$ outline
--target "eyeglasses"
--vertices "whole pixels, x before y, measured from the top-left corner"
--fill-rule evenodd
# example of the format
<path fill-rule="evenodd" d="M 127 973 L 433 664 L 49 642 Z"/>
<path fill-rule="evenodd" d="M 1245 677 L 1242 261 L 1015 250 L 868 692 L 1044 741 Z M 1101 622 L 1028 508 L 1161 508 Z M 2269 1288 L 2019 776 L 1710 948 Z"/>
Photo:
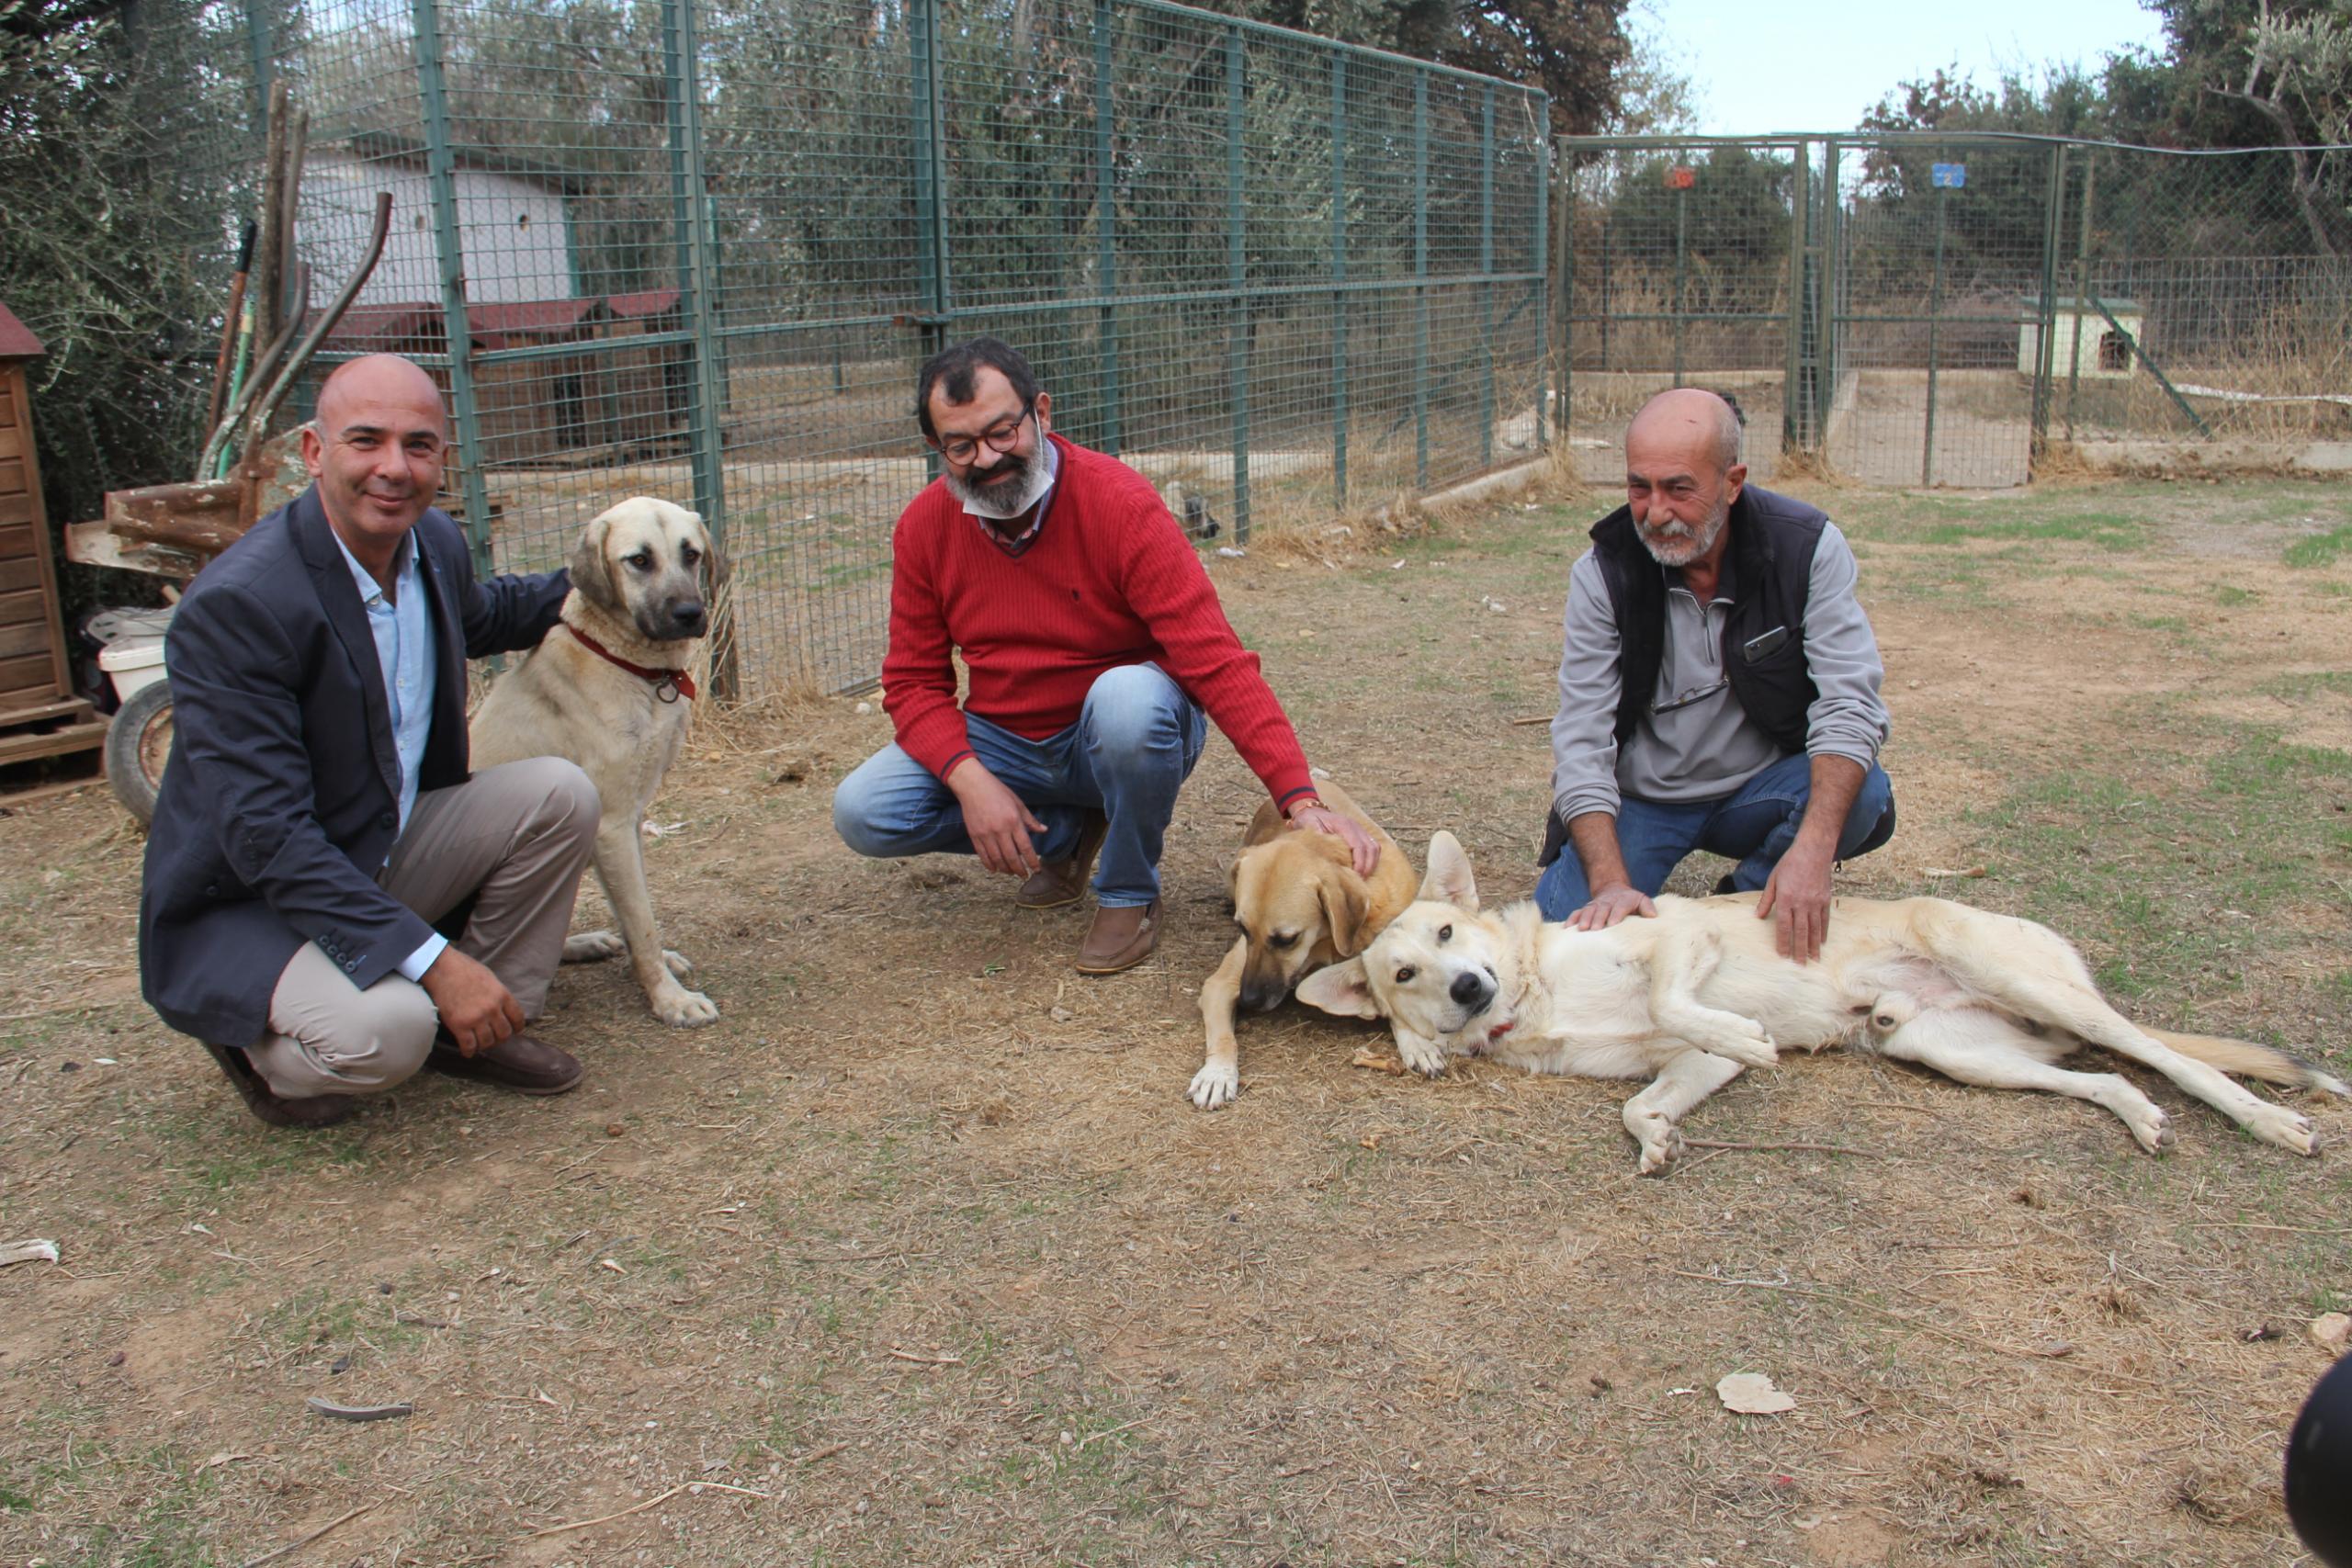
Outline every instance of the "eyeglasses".
<path fill-rule="evenodd" d="M 1020 413 L 990 427 L 976 438 L 965 435 L 952 435 L 936 440 L 935 445 L 944 457 L 959 465 L 971 462 L 982 446 L 1001 454 L 1010 452 L 1017 443 L 1020 427 L 1034 410 L 1034 403 L 1025 404 Z"/>
<path fill-rule="evenodd" d="M 1648 710 L 1651 716 L 1657 716 L 1692 705 L 1727 689 L 1729 682 L 1728 678 L 1718 680 L 1706 685 L 1688 690 L 1668 700 L 1653 702 Z"/>

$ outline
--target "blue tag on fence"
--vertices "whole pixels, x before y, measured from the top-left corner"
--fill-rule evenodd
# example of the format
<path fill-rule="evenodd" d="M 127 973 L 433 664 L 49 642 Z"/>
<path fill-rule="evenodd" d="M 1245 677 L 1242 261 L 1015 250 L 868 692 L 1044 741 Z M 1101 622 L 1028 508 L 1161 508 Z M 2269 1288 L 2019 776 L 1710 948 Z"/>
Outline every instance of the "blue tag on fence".
<path fill-rule="evenodd" d="M 1952 188 L 1963 188 L 1966 182 L 1966 167 L 1964 164 L 1934 163 L 1931 166 L 1931 184 L 1933 187 Z"/>

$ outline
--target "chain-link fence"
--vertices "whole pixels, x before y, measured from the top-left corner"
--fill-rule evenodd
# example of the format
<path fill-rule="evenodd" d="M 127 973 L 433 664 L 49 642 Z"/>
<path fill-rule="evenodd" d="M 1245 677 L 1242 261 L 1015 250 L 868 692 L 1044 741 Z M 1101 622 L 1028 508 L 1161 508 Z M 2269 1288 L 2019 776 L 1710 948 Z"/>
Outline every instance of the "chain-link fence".
<path fill-rule="evenodd" d="M 1764 140 L 1565 139 L 1562 265 L 1564 424 L 1572 449 L 1596 475 L 1612 475 L 1625 420 L 1664 386 L 1696 384 L 1730 393 L 1747 418 L 1747 461 L 1766 480 L 1792 457 L 1875 483 L 2014 486 L 2065 450 L 2148 462 L 2180 443 L 2230 437 L 2299 446 L 2352 434 L 2352 266 L 2301 209 L 2287 152 L 2178 153 L 2021 137 L 1920 135 Z"/>
<path fill-rule="evenodd" d="M 1540 92 L 1149 0 L 250 0 L 248 50 L 223 79 L 288 78 L 312 118 L 299 232 L 325 293 L 359 258 L 377 190 L 396 197 L 389 251 L 322 359 L 382 348 L 414 355 L 447 384 L 462 453 L 448 486 L 485 559 L 503 568 L 552 563 L 595 509 L 639 491 L 690 502 L 718 526 L 731 567 L 734 663 L 746 695 L 797 683 L 839 690 L 872 681 L 879 666 L 894 518 L 933 471 L 911 417 L 914 368 L 929 351 L 984 330 L 1023 347 L 1054 396 L 1057 429 L 1137 466 L 1196 534 L 1235 543 L 1265 519 L 1379 502 L 1532 456 L 1543 439 L 1547 102 Z"/>

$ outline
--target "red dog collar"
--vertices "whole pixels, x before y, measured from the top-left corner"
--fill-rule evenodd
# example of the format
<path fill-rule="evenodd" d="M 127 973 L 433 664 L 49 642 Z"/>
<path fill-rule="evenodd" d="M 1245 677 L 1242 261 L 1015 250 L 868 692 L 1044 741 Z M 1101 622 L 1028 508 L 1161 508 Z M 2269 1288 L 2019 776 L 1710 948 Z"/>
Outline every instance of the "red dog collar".
<path fill-rule="evenodd" d="M 588 649 L 610 663 L 655 685 L 657 694 L 664 702 L 674 702 L 682 695 L 690 701 L 696 696 L 696 688 L 689 673 L 682 669 L 663 669 L 644 667 L 619 657 L 587 634 L 567 622 L 559 622 L 560 626 Z"/>

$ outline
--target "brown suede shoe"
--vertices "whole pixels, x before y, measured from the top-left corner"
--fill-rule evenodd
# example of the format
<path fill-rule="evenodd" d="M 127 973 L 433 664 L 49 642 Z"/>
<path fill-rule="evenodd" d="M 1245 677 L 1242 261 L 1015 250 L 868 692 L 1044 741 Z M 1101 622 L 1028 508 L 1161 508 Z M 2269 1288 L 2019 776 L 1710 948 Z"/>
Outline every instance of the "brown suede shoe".
<path fill-rule="evenodd" d="M 1019 887 L 1013 898 L 1017 906 L 1033 909 L 1047 909 L 1075 903 L 1082 897 L 1091 865 L 1107 829 L 1107 821 L 1102 813 L 1089 810 L 1083 816 L 1080 836 L 1069 859 L 1046 862 Z"/>
<path fill-rule="evenodd" d="M 1147 959 L 1156 948 L 1160 928 L 1161 902 L 1156 899 L 1145 907 L 1099 908 L 1074 965 L 1080 973 L 1093 976 L 1110 975 L 1128 969 Z"/>
<path fill-rule="evenodd" d="M 254 1115 L 269 1125 L 290 1128 L 322 1128 L 341 1122 L 355 1114 L 363 1096 L 334 1094 L 299 1099 L 281 1098 L 269 1088 L 243 1048 L 204 1042 L 206 1048 Z"/>
<path fill-rule="evenodd" d="M 530 1096 L 553 1096 L 575 1088 L 584 1074 L 581 1063 L 568 1053 L 520 1033 L 495 1046 L 469 1057 L 461 1053 L 446 1032 L 437 1037 L 425 1063 L 428 1069 L 454 1076 L 475 1079 Z"/>

